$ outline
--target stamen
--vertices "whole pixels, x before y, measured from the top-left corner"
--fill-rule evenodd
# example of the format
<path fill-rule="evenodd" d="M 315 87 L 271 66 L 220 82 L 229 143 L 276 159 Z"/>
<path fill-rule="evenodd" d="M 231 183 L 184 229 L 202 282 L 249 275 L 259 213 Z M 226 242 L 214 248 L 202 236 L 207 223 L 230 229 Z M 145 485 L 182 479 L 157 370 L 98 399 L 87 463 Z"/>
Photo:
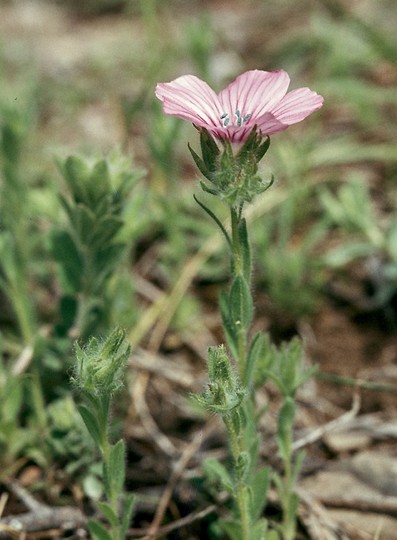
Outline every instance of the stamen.
<path fill-rule="evenodd" d="M 230 121 L 230 116 L 229 114 L 225 112 L 220 117 L 221 120 L 223 120 L 223 126 L 226 128 Z"/>
<path fill-rule="evenodd" d="M 236 120 L 234 125 L 238 126 L 236 127 L 241 127 L 244 123 L 248 122 L 252 115 L 251 113 L 245 114 L 247 115 L 241 116 L 240 110 L 236 110 L 235 115 Z M 223 122 L 223 127 L 227 127 L 231 121 L 230 114 L 226 112 L 224 112 L 220 117 L 220 118 Z"/>

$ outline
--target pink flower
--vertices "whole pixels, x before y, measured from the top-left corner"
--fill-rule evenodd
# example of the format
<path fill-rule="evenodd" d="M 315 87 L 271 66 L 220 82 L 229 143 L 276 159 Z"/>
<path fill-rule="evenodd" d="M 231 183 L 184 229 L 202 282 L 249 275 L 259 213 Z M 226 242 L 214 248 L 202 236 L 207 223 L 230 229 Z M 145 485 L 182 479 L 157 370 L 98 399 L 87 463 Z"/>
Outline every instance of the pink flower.
<path fill-rule="evenodd" d="M 323 97 L 307 88 L 300 88 L 287 93 L 290 79 L 286 71 L 280 70 L 271 72 L 256 70 L 251 70 L 242 74 L 217 95 L 207 83 L 193 75 L 182 76 L 169 83 L 159 83 L 156 87 L 156 95 L 163 103 L 164 112 L 191 122 L 199 128 L 205 128 L 216 138 L 229 140 L 234 143 L 243 143 L 247 138 L 255 125 L 264 137 L 285 130 L 291 125 L 300 121 L 322 107 Z"/>

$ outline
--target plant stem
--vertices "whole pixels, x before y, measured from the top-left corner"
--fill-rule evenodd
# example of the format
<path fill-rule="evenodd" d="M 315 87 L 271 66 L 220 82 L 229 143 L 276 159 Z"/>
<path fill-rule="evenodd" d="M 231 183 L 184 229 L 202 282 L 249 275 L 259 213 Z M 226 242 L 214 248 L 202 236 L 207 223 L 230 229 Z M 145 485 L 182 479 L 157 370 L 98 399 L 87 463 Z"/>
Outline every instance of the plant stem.
<path fill-rule="evenodd" d="M 241 250 L 239 231 L 240 218 L 239 214 L 234 206 L 230 207 L 231 218 L 232 240 L 232 273 L 243 276 L 243 264 Z"/>
<path fill-rule="evenodd" d="M 250 540 L 250 525 L 247 494 L 244 481 L 239 477 L 237 481 L 237 502 L 240 514 L 241 524 L 242 540 Z M 237 433 L 231 416 L 227 415 L 223 417 L 229 437 L 229 440 L 236 468 L 238 471 L 239 457 L 242 453 L 243 449 L 241 447 L 242 440 Z"/>
<path fill-rule="evenodd" d="M 231 230 L 232 234 L 231 241 L 231 269 L 233 277 L 240 276 L 243 280 L 247 280 L 244 274 L 244 258 L 240 234 L 240 230 L 242 206 L 238 209 L 233 206 L 230 207 L 231 225 Z M 243 321 L 239 321 L 239 324 L 237 348 L 239 371 L 241 380 L 245 380 L 246 359 L 248 342 L 248 334 L 249 328 L 244 326 Z M 250 283 L 248 282 L 248 288 L 250 288 Z"/>

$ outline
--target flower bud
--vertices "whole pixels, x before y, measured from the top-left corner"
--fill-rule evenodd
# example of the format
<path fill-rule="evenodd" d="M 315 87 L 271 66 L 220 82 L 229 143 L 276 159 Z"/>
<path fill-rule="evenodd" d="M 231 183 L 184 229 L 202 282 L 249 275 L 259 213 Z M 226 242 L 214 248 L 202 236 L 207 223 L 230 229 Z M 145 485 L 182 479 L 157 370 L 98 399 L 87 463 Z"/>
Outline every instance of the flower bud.
<path fill-rule="evenodd" d="M 72 382 L 79 388 L 87 392 L 96 396 L 103 394 L 112 395 L 122 384 L 122 379 L 125 365 L 129 356 L 130 348 L 125 338 L 125 331 L 116 328 L 102 344 L 97 338 L 93 337 L 84 348 L 77 344 L 75 345 L 76 361 Z"/>

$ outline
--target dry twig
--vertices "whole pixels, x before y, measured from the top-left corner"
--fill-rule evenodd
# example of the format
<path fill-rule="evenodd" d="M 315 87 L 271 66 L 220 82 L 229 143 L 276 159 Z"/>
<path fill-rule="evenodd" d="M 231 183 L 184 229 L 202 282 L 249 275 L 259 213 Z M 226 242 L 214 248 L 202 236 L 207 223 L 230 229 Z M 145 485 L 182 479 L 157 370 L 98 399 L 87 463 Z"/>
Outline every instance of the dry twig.
<path fill-rule="evenodd" d="M 29 511 L 18 515 L 11 515 L 0 519 L 0 538 L 14 536 L 21 539 L 26 532 L 43 531 L 50 529 L 64 530 L 77 528 L 85 523 L 85 518 L 81 511 L 77 508 L 69 506 L 61 507 L 51 507 L 38 501 L 24 488 L 14 481 L 4 482 L 10 490 L 22 501 Z"/>

